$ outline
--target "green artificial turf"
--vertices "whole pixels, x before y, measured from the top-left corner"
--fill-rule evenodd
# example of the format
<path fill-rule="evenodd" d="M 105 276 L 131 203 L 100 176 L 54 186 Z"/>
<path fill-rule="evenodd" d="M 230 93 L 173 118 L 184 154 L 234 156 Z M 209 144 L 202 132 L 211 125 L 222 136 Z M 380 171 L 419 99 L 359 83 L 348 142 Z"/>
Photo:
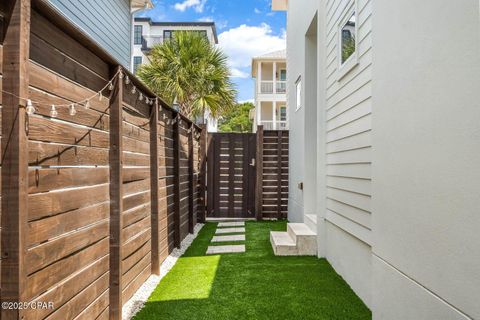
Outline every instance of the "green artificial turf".
<path fill-rule="evenodd" d="M 267 221 L 263 222 L 246 222 L 246 253 L 240 253 L 206 256 L 205 253 L 215 232 L 216 223 L 207 223 L 186 253 L 177 262 L 171 271 L 165 276 L 152 294 L 142 310 L 133 319 L 186 319 L 190 320 L 205 319 L 211 320 L 220 319 L 339 319 L 371 319 L 371 312 L 344 281 L 333 269 L 326 260 L 313 257 L 280 257 L 274 256 L 269 239 L 269 231 L 286 231 L 286 222 L 278 221 Z"/>

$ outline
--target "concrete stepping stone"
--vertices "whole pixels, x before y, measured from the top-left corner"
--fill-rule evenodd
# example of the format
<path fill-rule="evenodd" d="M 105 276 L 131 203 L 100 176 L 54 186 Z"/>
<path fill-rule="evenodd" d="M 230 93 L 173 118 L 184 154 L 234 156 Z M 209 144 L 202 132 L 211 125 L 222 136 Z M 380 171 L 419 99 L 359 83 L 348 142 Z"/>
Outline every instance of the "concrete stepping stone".
<path fill-rule="evenodd" d="M 214 254 L 233 253 L 240 253 L 245 252 L 245 245 L 225 245 L 223 246 L 209 246 L 207 250 L 206 254 Z"/>
<path fill-rule="evenodd" d="M 221 229 L 217 228 L 216 230 L 216 234 L 236 233 L 245 233 L 245 228 L 243 227 L 235 227 L 231 228 L 223 228 Z"/>
<path fill-rule="evenodd" d="M 218 225 L 218 227 L 240 227 L 245 226 L 245 222 L 241 221 L 242 222 L 220 222 Z"/>
<path fill-rule="evenodd" d="M 214 236 L 211 241 L 212 242 L 219 242 L 238 241 L 245 241 L 245 235 L 243 234 L 239 235 L 230 235 L 218 236 Z"/>

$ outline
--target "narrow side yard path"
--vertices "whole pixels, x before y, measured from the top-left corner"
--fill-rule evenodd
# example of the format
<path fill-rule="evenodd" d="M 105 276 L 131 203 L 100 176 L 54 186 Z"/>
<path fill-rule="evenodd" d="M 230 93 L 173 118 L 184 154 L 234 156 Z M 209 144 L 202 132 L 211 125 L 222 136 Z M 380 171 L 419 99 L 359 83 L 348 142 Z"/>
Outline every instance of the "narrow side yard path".
<path fill-rule="evenodd" d="M 216 235 L 217 223 L 207 223 L 202 229 L 192 245 L 160 283 L 143 308 L 134 319 L 267 319 L 371 319 L 371 312 L 333 269 L 326 260 L 313 257 L 275 257 L 269 241 L 269 231 L 286 231 L 286 222 L 281 221 L 245 222 L 245 241 L 219 242 L 218 246 L 245 244 L 246 251 L 242 253 L 206 254 L 208 247 L 216 244 L 210 240 Z"/>

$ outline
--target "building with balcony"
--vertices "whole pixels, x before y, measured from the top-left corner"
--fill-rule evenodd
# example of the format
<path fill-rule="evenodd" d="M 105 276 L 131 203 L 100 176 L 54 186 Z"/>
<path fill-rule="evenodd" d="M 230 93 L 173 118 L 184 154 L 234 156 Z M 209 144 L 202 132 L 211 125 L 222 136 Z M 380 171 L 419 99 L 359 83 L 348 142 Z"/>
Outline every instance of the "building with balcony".
<path fill-rule="evenodd" d="M 286 56 L 286 50 L 280 50 L 256 57 L 252 58 L 252 77 L 256 79 L 255 84 L 255 112 L 253 118 L 253 130 L 255 131 L 258 125 L 263 125 L 265 130 L 284 130 L 288 129 L 288 116 L 286 98 L 287 79 Z"/>
<path fill-rule="evenodd" d="M 132 59 L 131 63 L 132 67 L 133 74 L 141 64 L 149 63 L 148 54 L 154 45 L 163 43 L 164 41 L 172 38 L 175 32 L 180 31 L 194 31 L 203 34 L 211 44 L 218 44 L 218 39 L 215 24 L 214 22 L 156 22 L 146 17 L 137 17 L 134 19 L 133 34 L 133 42 Z"/>

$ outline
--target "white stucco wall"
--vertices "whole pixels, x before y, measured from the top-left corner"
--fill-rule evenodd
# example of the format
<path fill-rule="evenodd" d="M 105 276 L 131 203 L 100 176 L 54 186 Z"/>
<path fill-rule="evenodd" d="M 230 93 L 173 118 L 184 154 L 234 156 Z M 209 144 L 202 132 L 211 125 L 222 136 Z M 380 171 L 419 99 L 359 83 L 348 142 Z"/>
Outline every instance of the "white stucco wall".
<path fill-rule="evenodd" d="M 289 1 L 287 29 L 288 90 L 293 94 L 298 77 L 302 79 L 302 109 L 295 111 L 295 94 L 289 95 L 290 136 L 289 221 L 302 221 L 305 213 L 317 213 L 319 256 L 324 256 L 373 312 L 374 319 L 480 319 L 480 213 L 480 99 L 478 93 L 480 86 L 480 15 L 479 1 L 466 0 L 454 1 L 357 0 L 357 62 L 346 74 L 338 65 L 338 27 L 350 0 L 310 1 Z M 312 122 L 308 108 L 313 97 L 310 76 L 312 69 L 308 49 L 312 45 L 305 36 L 314 19 L 317 13 L 317 98 L 316 123 Z M 306 189 L 312 182 L 309 160 L 316 158 L 316 192 L 298 190 L 297 184 L 304 181 Z M 316 150 L 310 138 L 313 132 L 316 136 Z M 311 212 L 312 196 L 316 202 Z"/>
<path fill-rule="evenodd" d="M 480 33 L 479 2 L 471 0 L 446 1 L 428 0 L 417 2 L 398 0 L 385 2 L 374 0 L 373 72 L 375 81 L 373 87 L 373 186 L 374 274 L 374 319 L 406 319 L 396 313 L 401 310 L 420 319 L 480 319 L 480 166 Z"/>
<path fill-rule="evenodd" d="M 317 214 L 319 256 L 326 257 L 336 270 L 351 286 L 367 305 L 371 306 L 371 211 L 370 207 L 371 195 L 371 34 L 371 4 L 369 0 L 358 1 L 357 21 L 360 25 L 357 65 L 347 72 L 340 70 L 339 39 L 340 24 L 352 2 L 348 0 L 336 0 L 328 2 L 289 1 L 287 29 L 288 53 L 289 92 L 295 92 L 295 82 L 300 75 L 302 79 L 302 108 L 296 112 L 292 106 L 290 110 L 290 170 L 289 221 L 303 221 L 303 214 Z M 295 95 L 289 94 L 289 106 L 295 105 Z M 299 190 L 296 184 L 300 181 L 304 182 L 304 191 Z M 311 28 L 316 22 L 316 31 Z"/>

